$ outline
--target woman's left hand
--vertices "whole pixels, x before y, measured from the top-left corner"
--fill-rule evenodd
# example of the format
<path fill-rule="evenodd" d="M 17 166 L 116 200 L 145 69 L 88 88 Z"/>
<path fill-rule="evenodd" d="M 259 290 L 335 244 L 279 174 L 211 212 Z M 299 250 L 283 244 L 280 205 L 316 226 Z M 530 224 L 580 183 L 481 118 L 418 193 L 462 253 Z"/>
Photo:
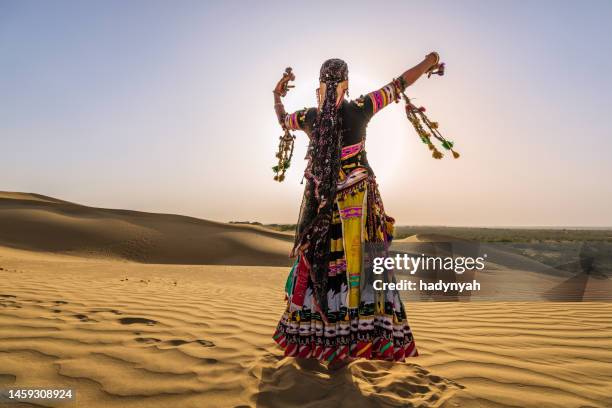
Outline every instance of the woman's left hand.
<path fill-rule="evenodd" d="M 437 66 L 440 62 L 440 57 L 438 53 L 434 51 L 434 52 L 429 53 L 425 58 L 427 59 L 430 64 L 430 69 L 437 67 Z"/>

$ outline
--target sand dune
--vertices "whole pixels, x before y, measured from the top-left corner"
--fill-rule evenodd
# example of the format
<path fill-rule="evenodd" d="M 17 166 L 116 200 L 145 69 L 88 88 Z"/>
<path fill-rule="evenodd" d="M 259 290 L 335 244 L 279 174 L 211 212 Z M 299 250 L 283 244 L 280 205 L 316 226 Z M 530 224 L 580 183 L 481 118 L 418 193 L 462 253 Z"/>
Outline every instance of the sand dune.
<path fill-rule="evenodd" d="M 403 364 L 359 360 L 333 374 L 317 363 L 301 363 L 285 358 L 270 337 L 283 309 L 283 289 L 288 270 L 285 266 L 292 236 L 247 225 L 230 225 L 181 216 L 92 208 L 33 194 L 0 193 L 0 387 L 71 387 L 77 391 L 77 404 L 65 405 L 44 402 L 4 405 L 0 407 L 53 407 L 57 406 L 142 408 L 171 407 L 445 407 L 612 407 L 612 302 L 469 302 L 469 297 L 456 302 L 407 302 L 406 306 L 420 356 Z M 505 261 L 485 272 L 479 279 L 494 282 L 493 290 L 551 294 L 568 282 L 567 277 L 509 268 L 529 261 L 500 254 Z M 443 242 L 449 237 L 415 236 L 397 244 Z"/>
<path fill-rule="evenodd" d="M 209 264 L 278 266 L 291 264 L 288 258 L 292 235 L 255 226 L 219 223 L 185 216 L 88 207 L 36 194 L 0 192 L 0 245 L 20 249 L 99 258 L 121 259 L 147 263 L 180 264 Z"/>

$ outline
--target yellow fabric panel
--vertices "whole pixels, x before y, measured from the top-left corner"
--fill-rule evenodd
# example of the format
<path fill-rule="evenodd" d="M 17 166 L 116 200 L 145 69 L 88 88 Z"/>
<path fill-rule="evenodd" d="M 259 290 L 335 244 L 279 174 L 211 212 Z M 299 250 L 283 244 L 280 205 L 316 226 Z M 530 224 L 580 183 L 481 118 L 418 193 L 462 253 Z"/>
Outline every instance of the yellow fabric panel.
<path fill-rule="evenodd" d="M 348 308 L 358 308 L 360 297 L 359 287 L 362 269 L 362 246 L 364 238 L 364 227 L 363 223 L 365 219 L 363 215 L 361 216 L 342 219 L 342 231 L 345 257 L 347 265 L 348 303 Z M 363 212 L 366 195 L 366 189 L 363 191 L 356 191 L 356 195 L 347 194 L 342 201 L 338 201 L 338 206 L 340 210 L 350 207 L 361 207 Z"/>

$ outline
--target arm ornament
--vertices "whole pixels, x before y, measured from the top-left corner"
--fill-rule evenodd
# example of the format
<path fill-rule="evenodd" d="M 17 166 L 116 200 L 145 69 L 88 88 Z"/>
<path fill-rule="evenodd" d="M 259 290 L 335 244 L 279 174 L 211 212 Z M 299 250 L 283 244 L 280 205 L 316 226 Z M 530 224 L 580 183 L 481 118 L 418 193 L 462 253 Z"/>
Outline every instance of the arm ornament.
<path fill-rule="evenodd" d="M 426 108 L 422 106 L 417 108 L 407 96 L 402 89 L 400 93 L 406 104 L 405 108 L 407 117 L 415 129 L 422 142 L 427 145 L 432 152 L 432 157 L 436 159 L 441 159 L 443 155 L 436 147 L 431 140 L 432 137 L 436 138 L 441 144 L 443 148 L 450 151 L 455 159 L 460 157 L 459 153 L 453 150 L 454 143 L 451 141 L 444 138 L 438 130 L 438 123 L 430 120 L 425 114 Z M 394 84 L 399 80 L 394 80 Z"/>
<path fill-rule="evenodd" d="M 453 142 L 443 137 L 438 130 L 438 123 L 430 120 L 425 113 L 425 107 L 416 107 L 407 96 L 404 91 L 406 87 L 405 80 L 401 76 L 392 82 L 398 102 L 400 95 L 404 100 L 406 104 L 405 108 L 407 117 L 415 129 L 422 142 L 427 145 L 432 153 L 432 157 L 436 159 L 440 159 L 444 156 L 431 141 L 432 137 L 438 140 L 443 148 L 450 151 L 455 159 L 460 157 L 459 153 L 453 150 L 454 144 Z M 436 52 L 437 61 L 427 73 L 428 77 L 432 75 L 444 75 L 445 69 L 445 63 L 439 63 L 439 57 Z"/>
<path fill-rule="evenodd" d="M 275 104 L 274 106 L 278 121 L 284 132 L 279 138 L 278 150 L 276 156 L 279 163 L 272 168 L 275 174 L 273 179 L 280 182 L 284 180 L 286 171 L 290 166 L 291 159 L 293 154 L 295 135 L 290 133 L 289 129 L 299 129 L 298 120 L 295 114 L 288 116 L 280 99 L 287 94 L 289 89 L 295 87 L 288 82 L 296 79 L 290 67 L 288 67 L 273 91 Z"/>

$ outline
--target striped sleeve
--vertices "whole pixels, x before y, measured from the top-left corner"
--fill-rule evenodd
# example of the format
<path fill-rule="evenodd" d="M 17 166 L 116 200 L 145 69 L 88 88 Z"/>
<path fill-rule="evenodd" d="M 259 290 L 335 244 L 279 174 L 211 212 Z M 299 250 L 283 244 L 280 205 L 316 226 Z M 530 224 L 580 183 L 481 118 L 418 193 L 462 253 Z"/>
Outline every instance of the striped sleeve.
<path fill-rule="evenodd" d="M 391 103 L 397 100 L 399 96 L 393 83 L 389 83 L 383 87 L 357 99 L 358 106 L 361 107 L 366 117 L 370 118 L 375 114 Z"/>
<path fill-rule="evenodd" d="M 306 116 L 307 108 L 300 110 L 290 114 L 287 114 L 284 121 L 285 127 L 290 130 L 305 130 L 304 124 L 305 125 Z"/>

